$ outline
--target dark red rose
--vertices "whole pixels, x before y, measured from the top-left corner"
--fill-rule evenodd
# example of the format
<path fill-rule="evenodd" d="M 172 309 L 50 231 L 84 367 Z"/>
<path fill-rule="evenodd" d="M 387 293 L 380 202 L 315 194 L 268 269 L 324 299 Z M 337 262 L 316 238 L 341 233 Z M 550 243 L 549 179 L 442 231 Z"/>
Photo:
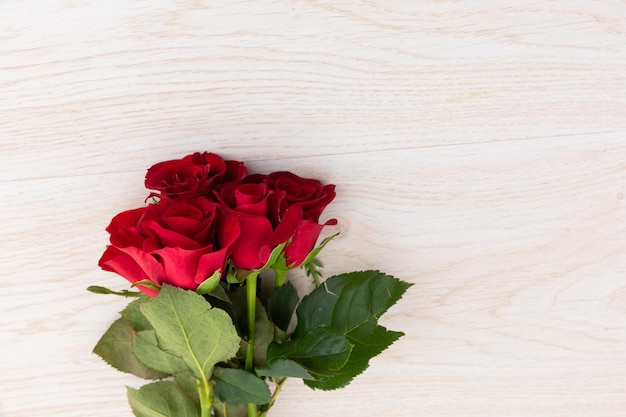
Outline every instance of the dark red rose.
<path fill-rule="evenodd" d="M 313 179 L 302 178 L 290 172 L 282 171 L 284 172 L 275 172 L 268 175 L 263 179 L 263 183 L 267 185 L 270 189 L 284 191 L 286 196 L 281 203 L 281 211 L 285 211 L 289 207 L 298 204 L 302 207 L 304 218 L 318 223 L 321 214 L 326 207 L 335 197 L 335 185 L 331 184 L 323 186 L 320 181 Z"/>
<path fill-rule="evenodd" d="M 237 218 L 241 228 L 241 233 L 238 239 L 232 246 L 231 257 L 234 266 L 241 269 L 258 269 L 266 263 L 273 248 L 289 239 L 295 232 L 302 213 L 297 210 L 293 210 L 280 216 L 279 212 L 281 201 L 285 196 L 284 192 L 270 190 L 265 184 L 253 183 L 233 183 L 224 185 L 220 194 L 220 200 L 230 213 Z M 226 239 L 225 230 L 220 230 L 221 237 Z"/>
<path fill-rule="evenodd" d="M 157 204 L 123 212 L 114 217 L 106 230 L 110 233 L 110 243 L 99 262 L 99 266 L 105 270 L 118 273 L 132 283 L 147 279 L 160 286 L 165 283 L 182 288 L 194 290 L 205 280 L 219 270 L 223 272 L 231 246 L 239 236 L 240 228 L 236 218 L 224 214 L 216 203 L 202 197 L 188 200 L 172 200 L 164 198 Z M 149 288 L 138 286 L 145 293 L 154 297 L 157 292 Z M 218 229 L 226 232 L 218 235 Z"/>
<path fill-rule="evenodd" d="M 281 196 L 278 207 L 273 206 L 268 217 L 274 222 L 280 222 L 289 211 L 291 217 L 300 216 L 290 243 L 286 246 L 284 253 L 289 267 L 294 268 L 302 264 L 314 246 L 324 226 L 337 224 L 336 220 L 332 219 L 323 224 L 318 223 L 320 216 L 325 208 L 335 197 L 335 186 L 331 184 L 323 186 L 319 180 L 302 178 L 290 172 L 276 172 L 268 175 L 251 175 L 245 178 L 244 182 L 252 184 L 266 185 L 269 192 L 277 193 Z"/>
<path fill-rule="evenodd" d="M 159 191 L 161 196 L 170 198 L 203 196 L 212 198 L 212 190 L 224 183 L 240 181 L 247 175 L 247 169 L 242 162 L 230 160 L 226 161 L 218 155 L 206 152 L 202 153 L 197 152 L 181 159 L 161 162 L 154 165 L 148 169 L 145 180 L 146 188 Z"/>

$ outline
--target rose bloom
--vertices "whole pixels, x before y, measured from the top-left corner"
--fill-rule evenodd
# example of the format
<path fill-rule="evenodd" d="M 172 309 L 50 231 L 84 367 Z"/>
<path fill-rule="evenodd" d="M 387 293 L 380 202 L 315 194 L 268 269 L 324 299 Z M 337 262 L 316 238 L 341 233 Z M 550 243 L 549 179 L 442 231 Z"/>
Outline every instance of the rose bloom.
<path fill-rule="evenodd" d="M 260 257 L 255 263 L 261 266 L 276 245 L 291 239 L 284 251 L 288 268 L 294 268 L 302 264 L 314 246 L 323 228 L 337 223 L 335 219 L 330 220 L 323 224 L 318 223 L 320 215 L 326 207 L 335 197 L 335 185 L 323 186 L 319 180 L 302 178 L 290 172 L 276 172 L 268 175 L 257 174 L 246 177 L 241 185 L 231 185 L 224 188 L 222 195 L 224 202 L 237 211 L 255 215 L 255 219 L 246 219 L 242 226 L 242 239 L 246 236 L 249 230 L 259 227 L 261 223 L 269 223 L 274 231 L 271 235 L 269 225 L 263 225 L 265 240 L 259 248 Z M 238 251 L 237 247 L 233 252 L 233 258 Z"/>
<path fill-rule="evenodd" d="M 162 199 L 159 203 L 120 213 L 114 217 L 106 230 L 110 233 L 110 243 L 99 262 L 99 266 L 105 270 L 117 273 L 133 283 L 147 279 L 159 287 L 165 283 L 186 289 L 194 290 L 204 281 L 218 271 L 223 272 L 232 244 L 239 238 L 240 228 L 236 218 L 225 215 L 219 208 L 218 204 L 202 197 L 185 200 Z M 158 294 L 155 290 L 139 285 L 139 289 L 146 294 L 152 296 Z M 221 240 L 217 239 L 216 229 L 227 231 L 220 234 Z"/>
<path fill-rule="evenodd" d="M 242 162 L 230 160 L 226 161 L 217 154 L 196 152 L 181 159 L 161 162 L 154 165 L 148 169 L 145 180 L 146 188 L 161 192 L 151 194 L 151 196 L 159 196 L 171 198 L 191 198 L 201 196 L 212 198 L 212 191 L 222 184 L 230 182 L 238 182 L 246 176 L 248 171 Z"/>
<path fill-rule="evenodd" d="M 241 231 L 240 236 L 231 248 L 231 261 L 236 268 L 247 270 L 258 269 L 266 263 L 273 249 L 293 236 L 296 232 L 300 216 L 295 210 L 280 218 L 278 214 L 281 201 L 285 196 L 284 192 L 271 191 L 265 184 L 239 183 L 229 183 L 222 188 L 220 194 L 220 201 L 230 215 L 236 217 L 240 225 Z M 218 231 L 221 238 L 226 239 L 228 231 L 223 229 Z"/>

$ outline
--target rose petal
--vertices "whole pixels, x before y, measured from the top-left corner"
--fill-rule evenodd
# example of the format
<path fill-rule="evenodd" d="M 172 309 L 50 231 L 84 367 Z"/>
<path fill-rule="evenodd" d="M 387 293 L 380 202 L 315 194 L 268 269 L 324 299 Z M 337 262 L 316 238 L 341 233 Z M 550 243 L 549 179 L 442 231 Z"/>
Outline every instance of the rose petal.
<path fill-rule="evenodd" d="M 244 269 L 255 269 L 261 267 L 267 259 L 260 259 L 261 248 L 265 245 L 272 232 L 272 226 L 267 218 L 259 216 L 253 216 L 242 213 L 236 213 L 241 229 L 241 234 L 238 239 L 233 245 L 231 251 L 231 258 L 233 263 L 237 268 Z M 222 231 L 221 236 L 221 241 L 229 240 Z"/>
<path fill-rule="evenodd" d="M 98 264 L 103 270 L 116 273 L 133 283 L 147 279 L 150 279 L 143 269 L 137 264 L 133 258 L 114 247 L 108 246 L 99 261 Z M 138 286 L 139 289 L 147 295 L 152 296 L 157 295 L 157 291 L 143 286 Z"/>
<path fill-rule="evenodd" d="M 211 250 L 204 248 L 193 250 L 189 250 L 176 247 L 167 247 L 154 251 L 154 253 L 163 267 L 164 275 L 162 281 L 175 286 L 186 289 L 195 290 L 198 284 L 194 281 L 198 270 L 198 265 L 201 257 Z"/>
<path fill-rule="evenodd" d="M 301 265 L 314 247 L 317 240 L 321 232 L 325 226 L 333 225 L 337 224 L 336 219 L 332 219 L 323 224 L 319 224 L 310 220 L 302 220 L 299 225 L 297 230 L 291 242 L 286 247 L 284 252 L 287 259 L 287 264 L 289 268 L 295 268 Z"/>

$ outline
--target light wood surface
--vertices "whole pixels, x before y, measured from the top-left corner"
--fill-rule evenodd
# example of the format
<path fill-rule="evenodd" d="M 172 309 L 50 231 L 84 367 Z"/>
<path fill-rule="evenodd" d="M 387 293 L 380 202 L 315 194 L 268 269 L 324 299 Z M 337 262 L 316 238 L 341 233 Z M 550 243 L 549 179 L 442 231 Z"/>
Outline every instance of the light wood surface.
<path fill-rule="evenodd" d="M 447 417 L 623 417 L 626 413 L 626 9 L 625 1 L 331 1 L 277 0 L 241 1 L 1 0 L 0 5 L 0 408 L 1 417 L 130 417 L 124 385 L 136 387 L 144 382 L 111 369 L 90 350 L 128 300 L 86 293 L 88 284 L 125 288 L 125 281 L 96 267 L 107 240 L 104 228 L 116 212 L 142 205 L 144 171 L 155 162 L 205 150 L 246 161 L 258 172 L 286 169 L 337 184 L 338 196 L 325 215 L 338 218 L 341 235 L 323 254 L 327 275 L 354 269 L 379 268 L 415 283 L 405 298 L 383 319 L 384 326 L 407 333 L 345 390 L 318 393 L 290 380 L 272 412 L 272 416 Z"/>

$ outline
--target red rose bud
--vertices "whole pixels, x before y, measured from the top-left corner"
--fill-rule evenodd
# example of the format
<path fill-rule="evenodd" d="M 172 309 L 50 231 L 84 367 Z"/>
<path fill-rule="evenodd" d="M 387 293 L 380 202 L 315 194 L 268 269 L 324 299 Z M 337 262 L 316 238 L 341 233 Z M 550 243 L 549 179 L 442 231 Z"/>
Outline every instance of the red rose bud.
<path fill-rule="evenodd" d="M 142 208 L 123 212 L 114 217 L 107 229 L 111 236 L 109 245 L 100 260 L 99 265 L 102 269 L 117 273 L 133 283 L 147 279 L 159 287 L 164 283 L 182 288 L 194 290 L 205 280 L 217 271 L 223 271 L 232 245 L 239 238 L 240 228 L 236 218 L 224 214 L 216 203 L 201 197 L 190 200 L 178 200 L 162 199 L 159 203 Z M 157 292 L 152 289 L 139 286 L 142 291 L 148 295 L 154 296 Z M 217 236 L 216 229 L 228 231 Z"/>
<path fill-rule="evenodd" d="M 226 161 L 218 155 L 206 152 L 202 153 L 197 152 L 181 159 L 161 162 L 154 165 L 148 169 L 145 180 L 146 188 L 161 192 L 151 194 L 151 196 L 162 196 L 171 198 L 204 196 L 213 200 L 213 191 L 224 183 L 241 181 L 247 174 L 247 169 L 241 161 Z"/>
<path fill-rule="evenodd" d="M 337 225 L 337 219 L 332 219 L 323 224 L 319 224 L 310 220 L 302 220 L 298 226 L 296 232 L 291 241 L 285 248 L 284 252 L 288 268 L 295 268 L 301 265 L 314 247 L 319 236 L 325 226 Z"/>

